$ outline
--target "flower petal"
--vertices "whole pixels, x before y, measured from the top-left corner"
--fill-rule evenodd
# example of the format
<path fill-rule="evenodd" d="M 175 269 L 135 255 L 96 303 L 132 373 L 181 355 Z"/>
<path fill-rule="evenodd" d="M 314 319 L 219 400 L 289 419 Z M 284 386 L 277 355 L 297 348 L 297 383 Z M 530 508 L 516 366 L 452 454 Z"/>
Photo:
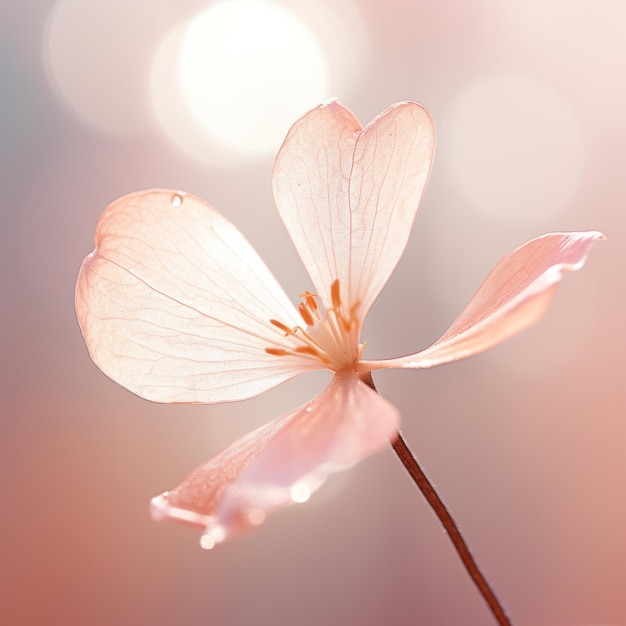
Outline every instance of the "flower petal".
<path fill-rule="evenodd" d="M 268 321 L 275 317 L 289 325 L 298 323 L 298 314 L 272 275 L 250 245 L 233 225 L 210 206 L 194 196 L 166 190 L 152 190 L 135 193 L 116 200 L 102 213 L 95 234 L 96 249 L 83 261 L 76 287 L 76 312 L 92 358 L 108 376 L 142 397 L 159 402 L 212 402 L 241 399 L 260 393 L 303 371 L 317 368 L 315 363 L 287 356 L 279 358 L 265 352 L 266 347 L 281 344 L 283 334 Z"/>
<path fill-rule="evenodd" d="M 581 268 L 586 260 L 590 248 L 594 241 L 605 238 L 600 232 L 549 233 L 531 240 L 502 259 L 490 273 L 464 309 L 444 335 L 430 347 L 416 354 L 396 359 L 362 363 L 363 368 L 370 370 L 389 367 L 425 368 L 461 359 L 481 352 L 517 333 L 536 322 L 544 313 L 564 270 L 576 270 Z"/>
<path fill-rule="evenodd" d="M 329 474 L 345 469 L 363 458 L 380 450 L 395 437 L 399 423 L 399 414 L 396 408 L 381 397 L 352 373 L 343 372 L 335 375 L 327 389 L 313 401 L 247 435 L 192 472 L 177 488 L 153 499 L 152 514 L 155 519 L 169 519 L 206 528 L 201 544 L 208 548 L 228 537 L 260 524 L 270 512 L 289 503 L 305 501 L 322 483 Z"/>
<path fill-rule="evenodd" d="M 338 277 L 341 288 L 351 305 L 359 303 L 357 315 L 362 319 L 390 276 L 405 248 L 430 169 L 434 144 L 434 131 L 431 118 L 424 108 L 413 102 L 396 103 L 377 117 L 364 129 L 350 112 L 335 100 L 315 108 L 294 124 L 277 156 L 273 172 L 274 195 L 279 212 L 319 294 L 328 308 L 332 302 L 330 286 Z"/>

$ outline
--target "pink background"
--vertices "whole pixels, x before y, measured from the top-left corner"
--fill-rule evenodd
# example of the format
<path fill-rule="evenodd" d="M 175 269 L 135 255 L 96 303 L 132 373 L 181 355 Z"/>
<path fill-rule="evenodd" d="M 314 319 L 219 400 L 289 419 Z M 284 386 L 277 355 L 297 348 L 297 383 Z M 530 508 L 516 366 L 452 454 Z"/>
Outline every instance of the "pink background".
<path fill-rule="evenodd" d="M 314 396 L 328 380 L 324 374 L 307 376 L 247 402 L 214 407 L 155 405 L 135 397 L 106 378 L 89 360 L 73 313 L 73 289 L 80 262 L 91 249 L 95 220 L 111 199 L 150 186 L 181 188 L 208 199 L 245 232 L 293 297 L 310 286 L 274 210 L 269 182 L 272 156 L 213 166 L 184 156 L 152 122 L 119 137 L 84 122 L 62 98 L 47 67 L 46 27 L 54 2 L 3 1 L 0 11 L 1 368 L 0 471 L 3 499 L 0 520 L 0 623 L 30 625 L 334 625 L 405 624 L 481 626 L 493 622 L 437 523 L 390 450 L 333 479 L 307 503 L 276 514 L 255 533 L 206 553 L 193 530 L 150 522 L 147 502 L 238 435 Z M 362 20 L 365 43 L 358 73 L 332 90 L 364 123 L 395 100 L 416 99 L 432 112 L 439 136 L 435 165 L 406 254 L 372 312 L 364 332 L 370 358 L 398 356 L 428 345 L 446 328 L 496 260 L 528 238 L 552 230 L 602 230 L 609 238 L 594 249 L 585 269 L 565 279 L 548 314 L 537 327 L 484 355 L 428 372 L 383 372 L 375 378 L 382 393 L 402 410 L 404 435 L 444 497 L 516 625 L 626 624 L 626 455 L 624 235 L 626 117 L 626 5 L 619 0 L 542 2 L 359 0 L 353 6 Z M 121 23 L 132 5 L 146 27 L 137 29 L 137 45 L 124 51 L 129 66 L 149 70 L 150 54 L 171 28 L 206 5 L 198 1 L 158 1 L 150 10 L 145 2 L 118 3 Z M 514 214 L 480 208 L 467 186 L 478 179 L 487 199 L 497 191 L 516 208 L 522 189 L 534 202 Z M 521 154 L 512 140 L 496 151 L 504 131 L 523 141 L 545 123 L 546 144 Z M 111 58 L 105 55 L 84 77 L 97 98 Z M 475 88 L 484 96 L 493 76 L 499 86 L 481 110 L 468 105 Z M 531 103 L 528 112 L 497 116 L 521 98 Z M 77 66 L 89 56 L 89 36 L 75 50 Z M 119 119 L 140 102 L 130 93 L 119 109 Z M 553 152 L 557 156 L 538 170 L 535 163 Z M 127 83 L 141 95 L 143 82 Z"/>

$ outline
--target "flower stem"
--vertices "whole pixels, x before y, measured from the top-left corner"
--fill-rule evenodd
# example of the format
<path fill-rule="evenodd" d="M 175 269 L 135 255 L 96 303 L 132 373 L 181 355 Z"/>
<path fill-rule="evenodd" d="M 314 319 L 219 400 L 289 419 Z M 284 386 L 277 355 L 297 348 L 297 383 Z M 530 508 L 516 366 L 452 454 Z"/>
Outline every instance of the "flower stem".
<path fill-rule="evenodd" d="M 466 569 L 488 606 L 499 626 L 513 626 L 498 599 L 480 570 L 451 514 L 442 500 L 437 493 L 433 485 L 423 471 L 415 457 L 408 447 L 399 430 L 397 437 L 391 444 L 394 451 L 438 518 L 450 538 Z M 360 377 L 368 386 L 377 391 L 370 373 L 366 373 Z"/>
<path fill-rule="evenodd" d="M 398 436 L 393 442 L 392 446 L 397 455 L 437 516 L 449 536 L 467 571 L 487 604 L 497 622 L 501 626 L 511 626 L 511 623 L 502 606 L 484 576 L 479 569 L 459 529 L 447 508 L 437 493 L 432 484 L 422 470 L 399 431 Z"/>

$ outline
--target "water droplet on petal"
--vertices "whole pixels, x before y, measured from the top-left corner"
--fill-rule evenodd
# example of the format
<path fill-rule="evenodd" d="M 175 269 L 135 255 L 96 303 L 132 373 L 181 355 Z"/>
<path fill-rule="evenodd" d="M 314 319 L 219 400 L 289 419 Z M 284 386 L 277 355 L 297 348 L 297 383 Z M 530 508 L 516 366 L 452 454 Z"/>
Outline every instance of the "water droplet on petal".
<path fill-rule="evenodd" d="M 183 192 L 179 192 L 171 196 L 171 202 L 172 206 L 176 208 L 181 206 L 183 202 L 184 193 Z"/>

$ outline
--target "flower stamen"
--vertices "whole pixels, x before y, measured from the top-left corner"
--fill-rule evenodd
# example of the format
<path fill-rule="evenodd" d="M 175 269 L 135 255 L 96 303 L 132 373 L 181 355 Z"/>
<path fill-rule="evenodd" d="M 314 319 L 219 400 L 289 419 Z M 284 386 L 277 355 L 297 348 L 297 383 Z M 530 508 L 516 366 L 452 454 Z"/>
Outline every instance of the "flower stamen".
<path fill-rule="evenodd" d="M 272 348 L 265 348 L 265 352 L 272 355 L 277 356 L 287 356 L 291 353 L 290 352 L 284 349 Z"/>
<path fill-rule="evenodd" d="M 339 279 L 335 279 L 331 285 L 331 299 L 334 310 L 340 310 L 341 306 L 340 287 Z"/>
<path fill-rule="evenodd" d="M 314 326 L 315 321 L 308 306 L 306 302 L 301 302 L 298 307 L 298 311 L 305 322 L 308 326 Z"/>
<path fill-rule="evenodd" d="M 285 333 L 285 336 L 288 336 L 293 333 L 292 329 L 291 329 L 284 324 L 279 321 L 274 319 L 270 319 L 269 321 L 270 323 L 278 328 Z"/>
<path fill-rule="evenodd" d="M 311 313 L 313 313 L 318 320 L 321 320 L 321 316 L 319 312 L 319 308 L 316 300 L 319 296 L 306 290 L 303 294 L 300 294 L 299 298 L 304 298 L 307 307 Z"/>
<path fill-rule="evenodd" d="M 350 307 L 345 307 L 341 297 L 341 288 L 339 279 L 335 279 L 330 287 L 331 307 L 323 314 L 318 303 L 320 297 L 316 294 L 306 291 L 300 294 L 301 301 L 298 306 L 298 311 L 305 325 L 291 328 L 277 320 L 271 318 L 270 323 L 282 332 L 291 345 L 289 347 L 265 348 L 267 353 L 277 356 L 297 356 L 319 360 L 327 368 L 335 372 L 350 366 L 354 367 L 361 357 L 364 345 L 359 344 L 360 323 L 355 314 L 359 303 L 353 303 Z"/>

